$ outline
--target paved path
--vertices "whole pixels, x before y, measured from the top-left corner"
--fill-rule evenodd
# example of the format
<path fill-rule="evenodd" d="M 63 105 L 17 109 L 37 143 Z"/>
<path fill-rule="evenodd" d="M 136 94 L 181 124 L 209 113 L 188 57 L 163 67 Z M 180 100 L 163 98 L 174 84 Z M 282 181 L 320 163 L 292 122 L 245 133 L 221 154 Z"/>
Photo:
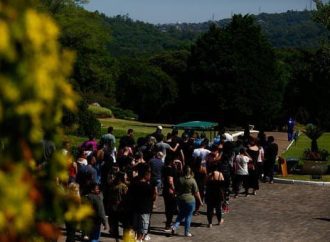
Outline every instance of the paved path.
<path fill-rule="evenodd" d="M 330 187 L 319 187 L 304 185 L 266 184 L 261 184 L 261 188 L 256 196 L 232 198 L 230 206 L 231 210 L 230 213 L 225 215 L 225 223 L 220 226 L 206 227 L 207 224 L 206 215 L 194 216 L 191 232 L 194 236 L 191 238 L 183 237 L 183 226 L 178 229 L 179 236 L 171 237 L 163 231 L 165 217 L 162 197 L 158 197 L 157 208 L 152 216 L 151 241 L 159 242 L 166 241 L 273 241 L 330 241 Z M 104 233 L 99 241 L 115 241 Z M 61 237 L 59 241 L 64 241 L 64 237 Z M 206 206 L 201 210 L 205 212 Z"/>

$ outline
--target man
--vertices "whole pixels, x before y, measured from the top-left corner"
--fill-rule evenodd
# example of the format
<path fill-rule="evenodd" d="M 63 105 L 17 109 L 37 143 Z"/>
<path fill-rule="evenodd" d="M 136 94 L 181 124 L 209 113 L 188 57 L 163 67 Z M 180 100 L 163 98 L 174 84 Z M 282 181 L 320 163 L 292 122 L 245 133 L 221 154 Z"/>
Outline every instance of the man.
<path fill-rule="evenodd" d="M 106 148 L 111 154 L 112 160 L 113 158 L 113 163 L 116 163 L 116 149 L 115 145 L 116 141 L 115 137 L 113 134 L 113 127 L 109 126 L 111 127 L 108 127 L 108 133 L 101 136 L 100 143 L 100 147 L 101 149 L 106 147 Z"/>
<path fill-rule="evenodd" d="M 161 126 L 157 126 L 156 131 L 149 135 L 150 136 L 152 136 L 156 138 L 156 140 L 159 140 L 161 135 L 162 136 L 163 136 L 162 131 L 163 127 Z"/>
<path fill-rule="evenodd" d="M 113 127 L 109 126 L 111 127 L 108 127 L 108 133 L 101 136 L 100 143 L 100 144 L 103 148 L 103 145 L 108 144 L 114 147 L 116 142 L 115 136 L 113 134 Z"/>
<path fill-rule="evenodd" d="M 134 229 L 137 235 L 136 241 L 141 242 L 146 239 L 148 231 L 150 224 L 150 218 L 153 206 L 153 202 L 156 197 L 155 188 L 150 184 L 151 174 L 150 167 L 146 164 L 141 164 L 138 169 L 138 175 L 137 179 L 132 182 L 128 189 L 128 199 L 133 216 Z"/>
<path fill-rule="evenodd" d="M 93 221 L 92 226 L 93 224 L 92 229 L 89 234 L 89 237 L 90 241 L 98 241 L 101 233 L 101 224 L 103 224 L 105 230 L 106 228 L 106 220 L 105 211 L 102 199 L 103 196 L 100 192 L 99 185 L 95 183 L 92 183 L 90 193 L 86 196 L 92 207 L 94 212 L 94 214 L 92 218 Z"/>
<path fill-rule="evenodd" d="M 124 148 L 125 147 L 129 147 L 133 149 L 135 145 L 135 139 L 134 141 L 133 131 L 134 133 L 133 129 L 128 129 L 127 134 L 127 135 L 122 136 L 119 143 L 119 150 Z"/>
<path fill-rule="evenodd" d="M 267 142 L 267 146 L 265 150 L 265 160 L 264 164 L 265 172 L 265 179 L 269 178 L 269 183 L 273 184 L 274 168 L 278 152 L 278 145 L 273 141 L 275 141 L 273 136 L 269 136 Z"/>
<path fill-rule="evenodd" d="M 167 151 L 170 151 L 175 152 L 179 146 L 178 142 L 173 149 L 169 144 L 164 142 L 163 139 L 164 141 L 164 137 L 161 133 L 158 137 L 156 145 L 157 151 L 161 151 L 163 154 L 162 161 L 165 162 L 165 158 L 166 158 Z"/>

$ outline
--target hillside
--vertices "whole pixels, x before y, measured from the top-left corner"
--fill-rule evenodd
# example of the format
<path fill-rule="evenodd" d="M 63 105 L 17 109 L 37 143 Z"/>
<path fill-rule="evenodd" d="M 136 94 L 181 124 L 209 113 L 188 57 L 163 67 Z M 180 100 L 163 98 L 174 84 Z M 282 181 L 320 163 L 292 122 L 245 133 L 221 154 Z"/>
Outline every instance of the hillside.
<path fill-rule="evenodd" d="M 126 16 L 107 17 L 103 15 L 104 19 L 110 25 L 111 29 L 112 41 L 109 48 L 114 56 L 120 56 L 125 55 L 134 56 L 144 54 L 150 54 L 159 53 L 160 51 L 187 48 L 204 32 L 208 30 L 210 23 L 214 23 L 214 21 L 199 23 L 184 23 L 155 25 L 133 20 Z M 319 46 L 322 39 L 328 38 L 328 34 L 325 28 L 313 22 L 311 17 L 312 11 L 289 11 L 285 13 L 273 14 L 262 13 L 255 16 L 263 31 L 275 48 L 314 48 Z M 223 26 L 229 23 L 231 19 L 224 19 L 215 22 L 218 26 Z"/>

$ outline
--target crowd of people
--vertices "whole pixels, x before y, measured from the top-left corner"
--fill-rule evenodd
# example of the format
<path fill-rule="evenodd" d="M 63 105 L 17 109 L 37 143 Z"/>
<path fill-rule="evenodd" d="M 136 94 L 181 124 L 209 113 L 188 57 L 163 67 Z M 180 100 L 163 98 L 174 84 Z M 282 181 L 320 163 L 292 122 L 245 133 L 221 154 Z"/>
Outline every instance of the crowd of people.
<path fill-rule="evenodd" d="M 89 201 L 95 211 L 92 229 L 83 233 L 84 239 L 92 241 L 98 241 L 102 224 L 106 226 L 108 217 L 109 231 L 110 235 L 119 241 L 119 227 L 120 223 L 125 232 L 134 229 L 136 241 L 145 241 L 150 240 L 149 230 L 152 212 L 156 205 L 156 199 L 163 199 L 165 207 L 165 224 L 164 231 L 175 235 L 181 222 L 184 222 L 184 235 L 191 237 L 190 225 L 194 214 L 199 215 L 200 206 L 207 205 L 207 214 L 206 219 L 209 229 L 214 225 L 212 221 L 215 213 L 217 221 L 216 226 L 224 223 L 224 213 L 229 212 L 229 198 L 234 199 L 238 197 L 243 186 L 245 196 L 256 195 L 259 189 L 259 181 L 273 183 L 273 175 L 275 162 L 278 151 L 278 147 L 272 136 L 267 138 L 263 132 L 259 132 L 258 137 L 252 137 L 247 131 L 235 141 L 229 133 L 221 132 L 213 139 L 209 140 L 206 135 L 188 130 L 179 136 L 177 129 L 164 136 L 162 127 L 158 126 L 155 132 L 145 137 L 135 140 L 133 129 L 129 129 L 126 135 L 121 137 L 118 145 L 112 127 L 108 127 L 108 133 L 102 135 L 98 141 L 92 136 L 86 141 L 79 145 L 77 157 L 71 160 L 68 169 L 69 176 L 68 187 L 76 191 L 77 196 Z M 77 227 L 67 222 L 67 241 L 74 241 Z M 70 158 L 70 149 L 65 141 L 63 150 Z"/>

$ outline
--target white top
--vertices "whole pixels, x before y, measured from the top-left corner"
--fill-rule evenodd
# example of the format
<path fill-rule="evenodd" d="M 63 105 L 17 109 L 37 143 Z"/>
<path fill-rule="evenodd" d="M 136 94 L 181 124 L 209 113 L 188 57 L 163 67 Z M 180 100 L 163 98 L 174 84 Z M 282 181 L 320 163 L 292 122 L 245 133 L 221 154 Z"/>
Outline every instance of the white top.
<path fill-rule="evenodd" d="M 198 149 L 194 149 L 192 156 L 195 158 L 200 157 L 202 161 L 204 161 L 206 157 L 210 152 L 211 154 L 211 151 L 207 149 L 203 148 L 196 148 Z"/>
<path fill-rule="evenodd" d="M 247 165 L 250 159 L 248 158 L 250 157 L 240 154 L 238 154 L 235 159 L 235 161 L 237 164 L 237 169 L 236 174 L 239 175 L 246 175 L 250 174 L 248 172 L 248 167 Z"/>
<path fill-rule="evenodd" d="M 263 162 L 264 158 L 264 151 L 263 147 L 261 147 L 259 148 L 259 152 L 258 161 L 256 162 Z"/>
<path fill-rule="evenodd" d="M 226 132 L 227 133 L 224 133 L 225 138 L 225 142 L 229 142 L 227 141 L 231 142 L 234 141 L 234 140 L 232 135 Z"/>

